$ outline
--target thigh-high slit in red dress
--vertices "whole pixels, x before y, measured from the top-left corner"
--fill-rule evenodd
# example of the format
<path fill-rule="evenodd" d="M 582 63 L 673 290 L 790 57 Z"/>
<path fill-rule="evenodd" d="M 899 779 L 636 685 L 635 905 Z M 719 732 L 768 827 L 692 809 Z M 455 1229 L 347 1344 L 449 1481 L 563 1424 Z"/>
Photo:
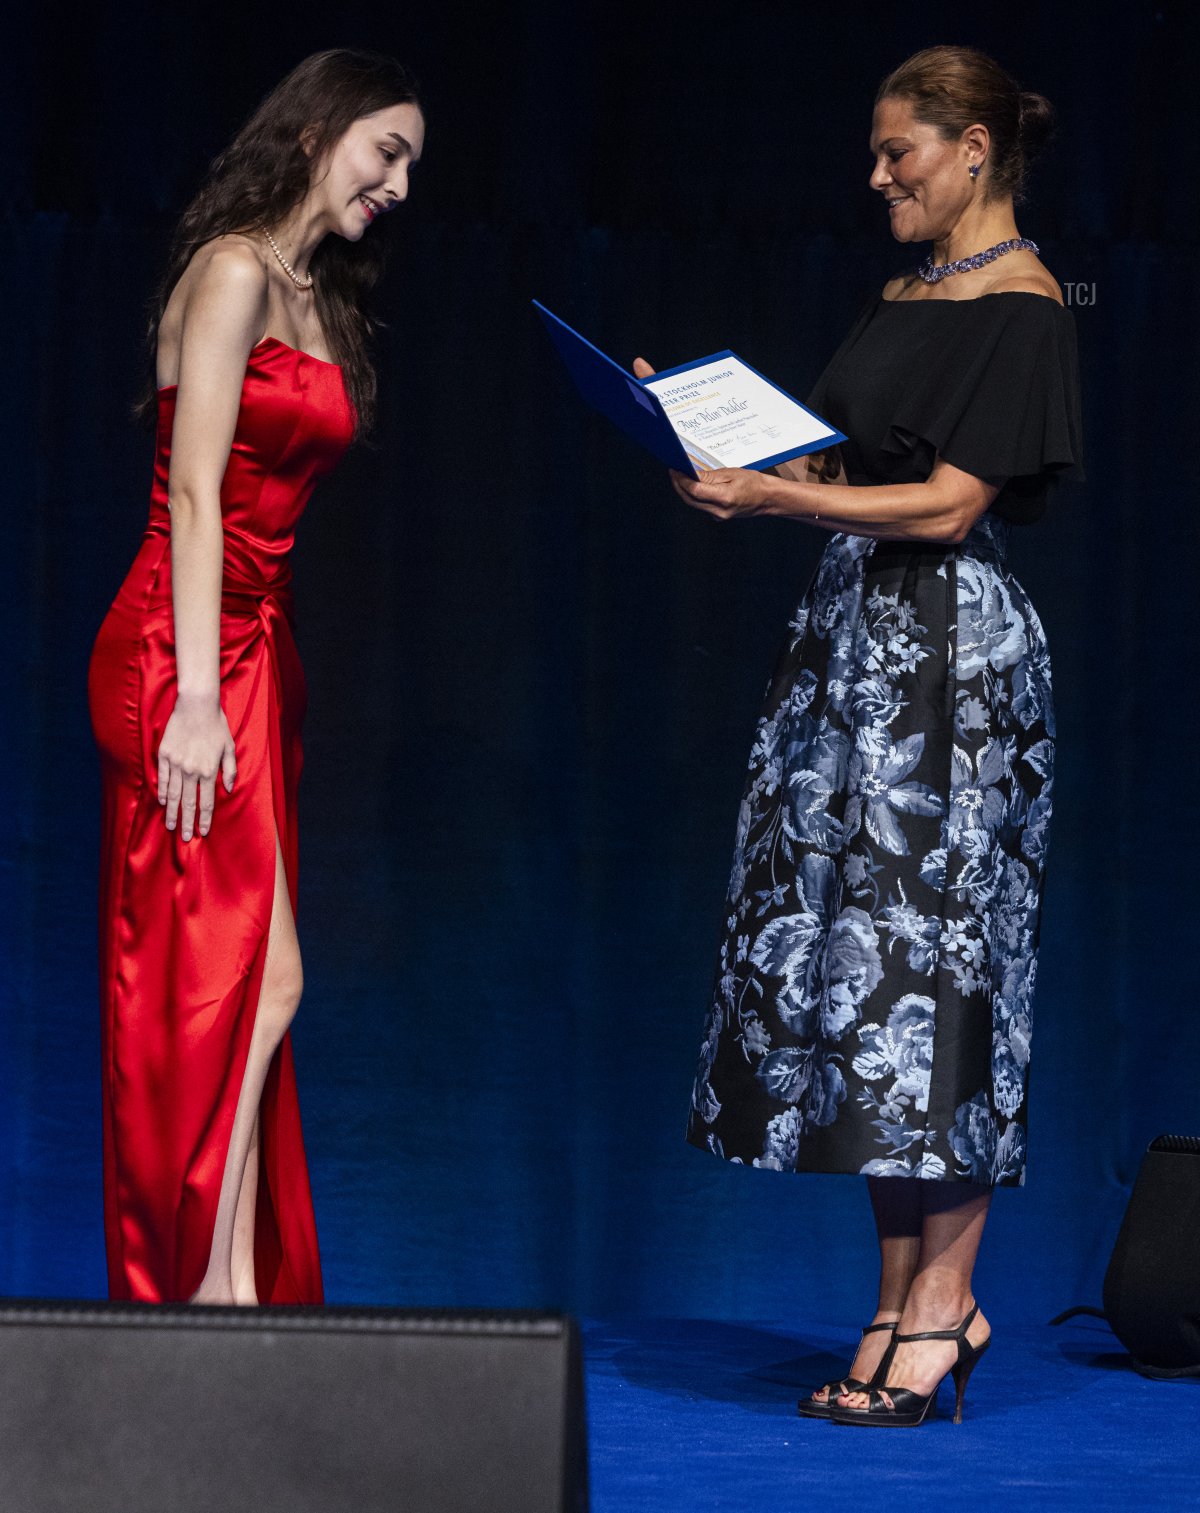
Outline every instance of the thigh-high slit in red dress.
<path fill-rule="evenodd" d="M 307 692 L 292 630 L 289 555 L 294 529 L 317 479 L 332 469 L 351 440 L 355 416 L 340 368 L 266 336 L 249 355 L 233 445 L 221 488 L 224 558 L 220 635 L 221 702 L 235 743 L 237 773 L 232 794 L 219 781 L 210 834 L 187 841 L 166 827 L 157 796 L 157 750 L 176 697 L 167 482 L 176 388 L 161 388 L 149 523 L 136 558 L 99 632 L 89 667 L 89 704 L 102 767 L 100 946 L 104 1219 L 110 1297 L 180 1302 L 196 1291 L 207 1267 L 226 1156 L 260 993 L 275 879 L 275 835 L 279 837 L 293 912 L 297 901 L 296 789 L 302 762 L 300 731 Z M 324 1295 L 289 1033 L 272 1059 L 261 1102 L 255 1250 L 256 1293 L 262 1303 L 320 1303 Z"/>

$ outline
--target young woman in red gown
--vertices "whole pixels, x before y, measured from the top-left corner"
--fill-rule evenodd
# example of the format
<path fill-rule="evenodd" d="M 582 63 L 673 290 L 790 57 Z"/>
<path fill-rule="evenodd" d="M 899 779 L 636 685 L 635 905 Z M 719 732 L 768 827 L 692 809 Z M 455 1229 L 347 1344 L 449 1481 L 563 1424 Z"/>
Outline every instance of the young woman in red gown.
<path fill-rule="evenodd" d="M 374 418 L 375 386 L 361 297 L 380 274 L 382 249 L 371 223 L 406 198 L 409 170 L 422 151 L 424 120 L 410 75 L 390 57 L 337 48 L 308 57 L 270 93 L 212 168 L 180 223 L 149 327 L 152 372 L 137 412 L 158 425 L 149 521 L 140 548 L 94 643 L 88 694 L 103 776 L 100 918 L 104 1215 L 110 1296 L 153 1301 L 320 1303 L 324 1296 L 289 1030 L 302 990 L 295 918 L 297 891 L 296 797 L 306 687 L 293 636 L 288 550 L 311 489 Z"/>

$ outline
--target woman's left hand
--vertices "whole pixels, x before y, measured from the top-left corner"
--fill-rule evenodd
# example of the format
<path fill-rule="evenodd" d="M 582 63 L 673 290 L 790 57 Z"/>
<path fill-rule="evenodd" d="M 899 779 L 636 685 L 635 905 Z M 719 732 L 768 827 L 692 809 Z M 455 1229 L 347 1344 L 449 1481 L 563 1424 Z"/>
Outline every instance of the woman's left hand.
<path fill-rule="evenodd" d="M 771 485 L 775 480 L 759 472 L 746 469 L 727 469 L 701 470 L 699 478 L 694 479 L 674 469 L 669 469 L 672 485 L 684 502 L 725 521 L 770 512 L 772 502 Z"/>

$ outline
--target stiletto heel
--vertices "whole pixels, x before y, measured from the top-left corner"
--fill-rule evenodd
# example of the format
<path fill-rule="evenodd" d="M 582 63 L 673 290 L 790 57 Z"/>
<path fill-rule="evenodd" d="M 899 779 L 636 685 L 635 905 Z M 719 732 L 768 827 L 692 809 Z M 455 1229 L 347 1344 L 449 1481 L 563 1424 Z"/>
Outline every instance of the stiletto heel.
<path fill-rule="evenodd" d="M 818 1418 L 828 1418 L 834 1397 L 843 1392 L 863 1391 L 877 1384 L 889 1366 L 894 1350 L 894 1334 L 899 1321 L 873 1323 L 861 1330 L 860 1341 L 873 1332 L 891 1331 L 893 1335 L 878 1366 L 869 1381 L 861 1381 L 857 1378 L 847 1377 L 823 1384 L 828 1395 L 823 1403 L 811 1397 L 801 1399 L 797 1405 L 798 1415 Z"/>
<path fill-rule="evenodd" d="M 831 1407 L 827 1416 L 831 1422 L 881 1427 L 914 1427 L 935 1416 L 938 1385 L 926 1396 L 904 1387 L 887 1388 L 885 1371 L 873 1380 L 869 1390 L 868 1408 L 860 1409 Z M 888 1354 L 888 1363 L 898 1344 L 926 1340 L 953 1340 L 957 1344 L 958 1358 L 947 1375 L 952 1376 L 956 1390 L 955 1423 L 961 1423 L 966 1386 L 974 1367 L 990 1343 L 990 1335 L 977 1345 L 968 1344 L 965 1333 L 979 1311 L 977 1302 L 955 1329 L 903 1335 L 895 1333 Z M 884 1390 L 891 1401 L 890 1407 L 881 1394 Z"/>
<path fill-rule="evenodd" d="M 956 1404 L 953 1422 L 957 1424 L 961 1423 L 966 1387 L 971 1373 L 990 1342 L 990 1335 L 976 1347 L 967 1347 L 971 1353 L 964 1359 L 962 1349 L 965 1339 L 960 1345 L 960 1357 L 951 1371 L 956 1391 Z"/>

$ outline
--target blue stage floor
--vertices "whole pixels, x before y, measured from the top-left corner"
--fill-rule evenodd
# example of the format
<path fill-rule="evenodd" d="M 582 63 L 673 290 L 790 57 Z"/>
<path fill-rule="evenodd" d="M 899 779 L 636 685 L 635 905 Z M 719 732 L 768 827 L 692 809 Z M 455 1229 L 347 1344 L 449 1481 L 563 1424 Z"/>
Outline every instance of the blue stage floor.
<path fill-rule="evenodd" d="M 666 1319 L 584 1322 L 593 1513 L 680 1513 L 711 1509 L 767 1513 L 850 1510 L 860 1513 L 1044 1509 L 1181 1510 L 1200 1507 L 1195 1435 L 1200 1427 L 1200 1382 L 1156 1383 L 1135 1374 L 1103 1321 L 1084 1319 L 1055 1328 L 997 1326 L 992 1347 L 971 1378 L 962 1425 L 952 1424 L 953 1392 L 948 1380 L 939 1397 L 941 1416 L 916 1430 L 869 1431 L 802 1419 L 794 1411 L 798 1396 L 846 1368 L 858 1331 Z"/>

